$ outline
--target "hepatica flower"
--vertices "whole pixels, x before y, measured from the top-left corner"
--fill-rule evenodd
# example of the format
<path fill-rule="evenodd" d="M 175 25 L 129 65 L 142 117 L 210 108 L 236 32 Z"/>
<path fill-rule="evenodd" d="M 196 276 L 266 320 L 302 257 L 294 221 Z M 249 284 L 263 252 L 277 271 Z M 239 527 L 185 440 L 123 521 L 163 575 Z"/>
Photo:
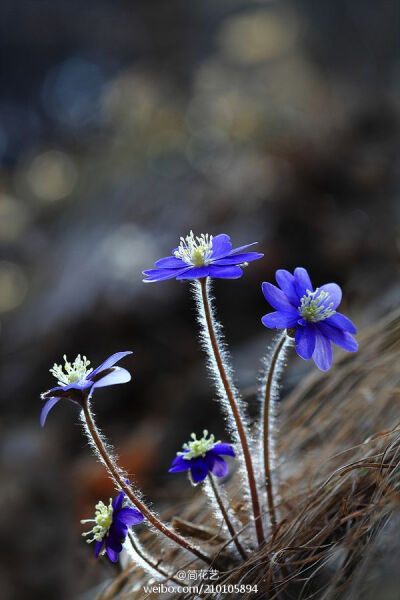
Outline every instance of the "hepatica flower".
<path fill-rule="evenodd" d="M 94 518 L 82 520 L 81 523 L 94 523 L 93 528 L 89 531 L 82 534 L 84 536 L 92 535 L 92 538 L 87 540 L 87 543 L 95 542 L 95 546 L 94 550 L 96 559 L 101 554 L 106 554 L 112 562 L 116 562 L 121 551 L 130 526 L 140 523 L 144 518 L 141 512 L 135 508 L 124 506 L 125 495 L 123 491 L 113 500 L 110 498 L 108 506 L 101 501 L 96 504 Z"/>
<path fill-rule="evenodd" d="M 223 477 L 227 475 L 229 469 L 228 465 L 221 455 L 229 455 L 234 457 L 235 453 L 231 445 L 226 443 L 216 442 L 213 434 L 208 437 L 208 431 L 204 430 L 202 439 L 197 439 L 195 433 L 191 433 L 191 440 L 183 445 L 183 451 L 178 452 L 169 470 L 170 473 L 190 470 L 190 475 L 193 482 L 197 483 L 205 479 L 209 471 L 218 477 Z"/>
<path fill-rule="evenodd" d="M 85 356 L 78 355 L 72 364 L 64 354 L 64 367 L 56 364 L 49 370 L 57 380 L 58 386 L 51 389 L 41 395 L 41 398 L 47 400 L 42 409 L 40 417 L 40 423 L 42 427 L 44 426 L 48 413 L 62 398 L 70 400 L 82 406 L 83 402 L 90 399 L 95 389 L 99 387 L 104 387 L 128 382 L 131 378 L 130 373 L 125 369 L 114 365 L 124 357 L 132 353 L 131 351 L 116 352 L 108 358 L 99 366 L 95 369 L 89 368 L 90 363 Z"/>
<path fill-rule="evenodd" d="M 297 354 L 306 361 L 312 357 L 319 370 L 325 371 L 330 368 L 332 361 L 332 349 L 331 342 L 350 352 L 355 352 L 358 348 L 358 344 L 351 334 L 357 333 L 355 326 L 349 319 L 336 310 L 340 303 L 342 295 L 341 287 L 334 283 L 328 283 L 314 290 L 309 276 L 305 268 L 296 268 L 293 275 L 285 270 L 278 270 L 275 275 L 279 288 L 272 284 L 264 282 L 262 288 L 265 298 L 276 311 L 262 317 L 262 323 L 269 328 L 286 329 L 295 328 L 295 341 Z"/>
<path fill-rule="evenodd" d="M 203 234 L 195 237 L 192 231 L 185 238 L 181 237 L 180 244 L 177 248 L 173 250 L 171 256 L 159 260 L 154 264 L 155 268 L 142 272 L 146 277 L 145 282 L 161 281 L 174 278 L 178 280 L 203 278 L 209 276 L 215 278 L 230 279 L 239 278 L 243 273 L 242 266 L 251 261 L 261 258 L 263 254 L 252 252 L 243 252 L 248 248 L 252 246 L 257 242 L 233 249 L 228 235 L 220 234 L 214 237 L 208 234 Z"/>

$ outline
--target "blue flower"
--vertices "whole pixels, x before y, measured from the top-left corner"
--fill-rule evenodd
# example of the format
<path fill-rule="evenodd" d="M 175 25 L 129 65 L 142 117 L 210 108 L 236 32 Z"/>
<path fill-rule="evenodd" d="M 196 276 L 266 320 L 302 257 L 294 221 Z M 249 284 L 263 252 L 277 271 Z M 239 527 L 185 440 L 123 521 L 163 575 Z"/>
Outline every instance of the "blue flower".
<path fill-rule="evenodd" d="M 189 235 L 181 239 L 179 247 L 173 250 L 171 256 L 158 260 L 155 264 L 155 268 L 142 272 L 147 277 L 143 281 L 148 282 L 161 281 L 174 278 L 178 280 L 189 279 L 199 279 L 209 276 L 215 278 L 232 279 L 241 277 L 243 271 L 240 266 L 257 259 L 261 258 L 263 254 L 252 252 L 242 252 L 257 242 L 233 249 L 228 235 L 220 234 L 214 237 L 205 234 L 195 237 L 192 230 Z"/>
<path fill-rule="evenodd" d="M 94 551 L 96 559 L 101 554 L 106 553 L 108 557 L 112 562 L 116 562 L 121 551 L 130 526 L 135 525 L 143 521 L 143 515 L 138 509 L 126 506 L 124 506 L 125 493 L 122 491 L 114 500 L 110 499 L 108 506 L 101 501 L 96 504 L 94 518 L 82 520 L 81 523 L 94 523 L 93 528 L 89 531 L 82 534 L 83 536 L 92 535 L 92 539 L 88 539 L 87 543 L 96 542 Z"/>
<path fill-rule="evenodd" d="M 229 455 L 234 457 L 235 453 L 231 445 L 226 443 L 216 442 L 213 434 L 208 438 L 208 431 L 204 429 L 202 438 L 197 441 L 195 432 L 191 434 L 192 440 L 187 443 L 183 444 L 183 452 L 178 452 L 169 470 L 170 473 L 190 470 L 190 475 L 193 482 L 197 483 L 204 480 L 209 471 L 218 477 L 223 477 L 227 475 L 229 469 L 228 465 L 221 455 Z"/>
<path fill-rule="evenodd" d="M 85 356 L 78 355 L 74 362 L 70 363 L 64 354 L 64 368 L 60 365 L 54 364 L 50 371 L 57 379 L 59 385 L 42 394 L 40 398 L 48 400 L 42 408 L 40 418 L 40 425 L 43 427 L 49 412 L 61 398 L 70 400 L 80 405 L 91 397 L 95 388 L 108 386 L 123 383 L 130 381 L 131 377 L 130 373 L 124 368 L 114 366 L 117 362 L 127 355 L 131 354 L 131 351 L 124 351 L 113 354 L 95 369 L 88 368 L 90 363 Z"/>
<path fill-rule="evenodd" d="M 262 317 L 262 322 L 267 328 L 288 329 L 295 329 L 295 341 L 297 354 L 306 361 L 312 357 L 319 370 L 325 371 L 330 368 L 332 361 L 332 351 L 331 342 L 350 352 L 357 352 L 358 344 L 351 334 L 357 334 L 355 326 L 347 317 L 336 311 L 340 303 L 342 295 L 341 287 L 334 283 L 328 283 L 314 290 L 309 276 L 305 268 L 296 268 L 293 275 L 285 270 L 278 270 L 275 275 L 279 288 L 269 283 L 264 282 L 261 288 L 266 299 L 276 311 Z"/>

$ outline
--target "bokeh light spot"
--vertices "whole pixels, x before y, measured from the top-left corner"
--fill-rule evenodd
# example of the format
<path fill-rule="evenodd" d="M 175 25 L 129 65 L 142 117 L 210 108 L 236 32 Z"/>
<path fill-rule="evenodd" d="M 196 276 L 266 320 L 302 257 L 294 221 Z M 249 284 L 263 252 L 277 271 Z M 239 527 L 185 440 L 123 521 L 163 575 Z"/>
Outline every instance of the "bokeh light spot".
<path fill-rule="evenodd" d="M 0 312 L 7 312 L 16 308 L 24 301 L 28 288 L 28 284 L 27 279 L 22 269 L 14 263 L 6 261 L 0 261 Z"/>
<path fill-rule="evenodd" d="M 269 10 L 258 10 L 251 13 L 232 17 L 225 22 L 219 34 L 219 44 L 223 55 L 235 62 L 242 64 L 258 64 L 268 60 L 274 59 L 288 52 L 296 40 L 298 31 L 297 23 L 286 14 L 284 18 Z"/>
<path fill-rule="evenodd" d="M 29 186 L 32 192 L 39 198 L 45 201 L 56 201 L 62 199 L 71 194 L 77 181 L 77 170 L 75 164 L 69 156 L 63 152 L 52 150 L 38 155 L 32 160 L 28 168 L 26 177 Z"/>
<path fill-rule="evenodd" d="M 30 220 L 29 208 L 21 202 L 10 196 L 0 193 L 0 242 L 10 242 L 16 240 L 25 230 Z"/>

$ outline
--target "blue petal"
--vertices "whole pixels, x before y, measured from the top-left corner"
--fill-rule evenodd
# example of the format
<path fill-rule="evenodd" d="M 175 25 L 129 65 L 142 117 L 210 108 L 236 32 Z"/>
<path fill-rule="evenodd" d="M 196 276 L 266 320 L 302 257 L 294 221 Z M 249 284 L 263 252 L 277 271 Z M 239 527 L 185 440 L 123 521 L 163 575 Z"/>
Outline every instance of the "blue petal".
<path fill-rule="evenodd" d="M 141 512 L 137 508 L 124 507 L 119 511 L 118 516 L 118 520 L 122 521 L 127 526 L 135 525 L 143 521 L 144 518 Z"/>
<path fill-rule="evenodd" d="M 206 266 L 194 267 L 189 267 L 189 269 L 184 272 L 176 277 L 177 280 L 192 279 L 196 279 L 208 276 L 210 267 L 205 265 Z"/>
<path fill-rule="evenodd" d="M 92 379 L 95 375 L 101 371 L 109 369 L 126 356 L 132 354 L 132 351 L 121 351 L 113 354 L 109 357 L 95 369 L 93 370 L 87 378 L 88 380 Z"/>
<path fill-rule="evenodd" d="M 219 258 L 228 255 L 232 248 L 232 244 L 230 242 L 230 237 L 225 234 L 220 234 L 212 238 L 212 258 Z"/>
<path fill-rule="evenodd" d="M 179 463 L 187 463 L 187 460 L 181 452 L 178 452 L 180 453 L 176 455 L 172 463 L 172 466 Z M 182 451 L 185 454 L 190 451 L 186 449 Z"/>
<path fill-rule="evenodd" d="M 61 399 L 66 399 L 72 402 L 81 406 L 83 401 L 89 396 L 90 390 L 93 384 L 90 381 L 88 385 L 84 388 L 71 384 L 60 389 L 56 392 L 48 392 L 41 394 L 41 398 L 44 399 L 58 397 Z"/>
<path fill-rule="evenodd" d="M 218 477 L 224 477 L 228 474 L 229 470 L 228 464 L 226 462 L 222 457 L 213 455 L 215 456 L 210 457 L 208 458 L 212 458 L 212 464 L 210 464 L 210 469 L 212 473 Z"/>
<path fill-rule="evenodd" d="M 309 325 L 305 327 L 301 327 L 296 329 L 295 337 L 296 351 L 298 355 L 302 358 L 306 360 L 310 359 L 315 349 L 316 339 L 315 330 L 313 326 Z"/>
<path fill-rule="evenodd" d="M 56 396 L 57 394 L 52 393 L 54 392 L 64 390 L 64 387 L 60 386 L 56 386 L 56 387 L 50 389 L 40 395 L 42 399 L 51 398 Z"/>
<path fill-rule="evenodd" d="M 176 456 L 169 470 L 170 473 L 177 472 L 179 472 L 187 470 L 191 467 L 191 461 L 183 458 L 182 456 Z"/>
<path fill-rule="evenodd" d="M 122 490 L 114 499 L 112 503 L 113 508 L 114 510 L 114 512 L 116 512 L 121 508 L 125 497 L 125 494 Z"/>
<path fill-rule="evenodd" d="M 40 425 L 42 428 L 45 424 L 47 417 L 48 414 L 53 407 L 57 404 L 60 399 L 59 397 L 54 397 L 47 400 L 47 401 L 42 408 L 40 416 Z"/>
<path fill-rule="evenodd" d="M 170 257 L 166 257 L 159 260 L 155 263 L 155 267 L 161 269 L 169 269 L 184 268 L 188 266 L 184 261 L 174 256 L 168 256 Z"/>
<path fill-rule="evenodd" d="M 86 378 L 86 379 L 80 381 L 76 381 L 62 387 L 63 392 L 70 390 L 78 390 L 80 391 L 85 390 L 93 386 L 93 382 L 88 379 L 90 378 Z"/>
<path fill-rule="evenodd" d="M 264 326 L 268 328 L 286 329 L 287 328 L 293 327 L 297 324 L 298 316 L 297 311 L 295 314 L 282 311 L 273 312 L 263 316 L 261 320 Z"/>
<path fill-rule="evenodd" d="M 333 342 L 340 347 L 349 352 L 356 352 L 358 349 L 358 344 L 351 334 L 338 329 L 330 325 L 325 322 L 319 322 L 316 327 L 321 331 L 323 335 L 327 337 Z"/>
<path fill-rule="evenodd" d="M 119 552 L 115 551 L 107 544 L 106 547 L 106 553 L 111 562 L 117 562 L 119 554 Z"/>
<path fill-rule="evenodd" d="M 208 463 L 206 458 L 198 458 L 191 461 L 191 475 L 194 482 L 199 482 L 205 479 L 208 473 L 209 469 Z"/>
<path fill-rule="evenodd" d="M 128 526 L 124 523 L 114 516 L 113 521 L 108 533 L 107 538 L 107 542 L 114 550 L 118 551 L 118 548 L 121 547 L 121 543 L 126 537 L 128 530 Z"/>
<path fill-rule="evenodd" d="M 97 541 L 95 544 L 94 550 L 95 558 L 98 558 L 99 555 L 103 545 L 103 541 Z"/>
<path fill-rule="evenodd" d="M 239 278 L 243 275 L 243 270 L 238 266 L 219 266 L 210 264 L 209 269 L 209 276 L 214 278 L 229 279 L 234 279 Z"/>
<path fill-rule="evenodd" d="M 93 384 L 91 394 L 95 388 L 125 383 L 131 381 L 131 376 L 129 372 L 125 369 L 120 367 L 113 367 L 113 370 L 97 381 Z"/>
<path fill-rule="evenodd" d="M 306 269 L 300 267 L 295 269 L 294 273 L 296 292 L 300 298 L 307 294 L 307 290 L 313 291 L 312 284 L 310 278 Z"/>
<path fill-rule="evenodd" d="M 248 244 L 231 250 L 230 255 L 240 253 L 244 250 L 257 244 L 259 242 L 255 242 Z"/>
<path fill-rule="evenodd" d="M 298 324 L 304 327 L 309 326 L 311 322 L 303 318 L 299 318 L 297 322 Z"/>
<path fill-rule="evenodd" d="M 329 293 L 329 298 L 323 303 L 327 305 L 333 303 L 332 309 L 336 309 L 339 305 L 342 298 L 342 291 L 339 285 L 333 283 L 329 283 L 319 287 L 319 290 Z"/>
<path fill-rule="evenodd" d="M 122 552 L 122 543 L 126 537 L 128 529 L 128 527 L 121 522 L 117 522 L 114 520 L 112 524 L 108 534 L 104 539 L 105 545 L 117 552 Z"/>
<path fill-rule="evenodd" d="M 284 292 L 271 283 L 265 282 L 262 285 L 262 290 L 265 298 L 270 305 L 277 310 L 298 315 L 297 310 L 292 306 Z"/>
<path fill-rule="evenodd" d="M 296 290 L 295 282 L 295 278 L 289 271 L 282 269 L 276 271 L 275 277 L 277 282 L 279 286 L 288 298 L 292 305 L 296 308 L 300 305 L 300 300 Z"/>
<path fill-rule="evenodd" d="M 231 445 L 226 443 L 218 443 L 213 446 L 213 447 L 209 452 L 213 453 L 211 454 L 228 455 L 234 457 L 236 456 L 235 452 Z"/>
<path fill-rule="evenodd" d="M 264 255 L 260 253 L 252 252 L 248 252 L 250 253 L 233 254 L 227 257 L 224 257 L 216 260 L 211 264 L 224 266 L 225 265 L 237 265 L 242 264 L 246 262 L 250 262 L 262 258 Z"/>
<path fill-rule="evenodd" d="M 356 334 L 357 332 L 356 328 L 350 319 L 349 319 L 340 313 L 335 313 L 334 315 L 328 318 L 325 322 L 344 331 L 348 331 L 349 333 Z"/>
<path fill-rule="evenodd" d="M 147 279 L 143 279 L 143 282 L 153 282 L 162 281 L 174 278 L 183 273 L 191 269 L 190 265 L 185 267 L 185 268 L 181 270 L 177 269 L 154 269 L 143 271 L 143 274 L 147 276 Z"/>
<path fill-rule="evenodd" d="M 327 371 L 330 367 L 332 363 L 332 349 L 330 340 L 323 335 L 319 330 L 316 330 L 316 340 L 315 349 L 313 354 L 313 358 L 316 365 L 319 369 L 323 371 Z"/>

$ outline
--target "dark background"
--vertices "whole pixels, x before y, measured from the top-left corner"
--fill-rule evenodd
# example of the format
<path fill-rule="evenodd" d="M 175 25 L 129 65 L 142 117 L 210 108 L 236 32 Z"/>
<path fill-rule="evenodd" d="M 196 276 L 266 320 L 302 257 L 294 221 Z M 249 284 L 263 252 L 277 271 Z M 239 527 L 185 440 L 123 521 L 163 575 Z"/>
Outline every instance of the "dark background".
<path fill-rule="evenodd" d="M 260 316 L 269 310 L 260 292 L 260 281 L 271 280 L 277 267 L 307 266 L 316 285 L 334 279 L 344 288 L 343 308 L 362 328 L 398 303 L 399 204 L 398 200 L 399 6 L 397 1 L 325 0 L 269 2 L 232 0 L 150 1 L 3 0 L 0 6 L 0 337 L 1 348 L 0 489 L 0 582 L 2 599 L 74 599 L 113 573 L 111 568 L 96 563 L 81 536 L 80 518 L 91 516 L 93 504 L 113 491 L 83 439 L 74 406 L 62 402 L 50 415 L 45 430 L 39 430 L 40 393 L 55 384 L 47 370 L 66 353 L 72 360 L 78 352 L 86 354 L 95 366 L 116 350 L 134 349 L 134 355 L 123 362 L 133 375 L 132 384 L 98 391 L 94 402 L 100 424 L 117 446 L 122 462 L 160 509 L 192 494 L 185 477 L 166 475 L 169 463 L 190 432 L 206 426 L 224 438 L 222 422 L 203 365 L 189 284 L 167 282 L 144 286 L 140 271 L 167 254 L 188 231 L 230 234 L 235 247 L 257 240 L 265 258 L 249 266 L 241 280 L 215 283 L 217 301 L 242 388 L 251 389 L 271 333 L 260 326 Z M 293 359 L 285 383 L 287 391 L 313 364 Z"/>

